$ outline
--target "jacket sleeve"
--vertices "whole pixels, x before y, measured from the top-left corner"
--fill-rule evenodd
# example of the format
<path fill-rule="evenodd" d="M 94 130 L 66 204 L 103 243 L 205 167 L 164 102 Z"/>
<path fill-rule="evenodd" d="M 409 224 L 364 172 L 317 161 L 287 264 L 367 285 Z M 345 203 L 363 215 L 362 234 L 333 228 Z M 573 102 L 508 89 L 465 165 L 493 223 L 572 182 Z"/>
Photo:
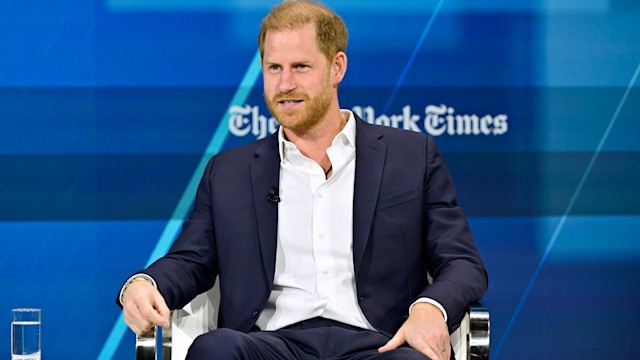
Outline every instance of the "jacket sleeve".
<path fill-rule="evenodd" d="M 180 309 L 196 296 L 212 287 L 218 273 L 216 261 L 217 257 L 214 234 L 214 226 L 212 214 L 212 200 L 210 182 L 215 157 L 212 157 L 205 169 L 204 174 L 197 189 L 194 205 L 187 220 L 183 224 L 181 233 L 175 241 L 167 254 L 156 261 L 147 268 L 138 272 L 149 275 L 154 279 L 161 294 L 170 309 Z M 176 221 L 179 219 L 172 219 L 169 221 Z"/>
<path fill-rule="evenodd" d="M 448 315 L 448 324 L 450 328 L 460 322 L 464 316 L 468 304 L 481 299 L 485 293 L 488 285 L 488 278 L 486 270 L 474 241 L 467 221 L 462 209 L 457 204 L 456 191 L 443 158 L 433 138 L 428 136 L 427 157 L 428 163 L 426 176 L 424 182 L 424 221 L 426 228 L 426 242 L 428 257 L 428 269 L 433 281 L 423 291 L 419 296 L 434 299 L 444 307 Z"/>

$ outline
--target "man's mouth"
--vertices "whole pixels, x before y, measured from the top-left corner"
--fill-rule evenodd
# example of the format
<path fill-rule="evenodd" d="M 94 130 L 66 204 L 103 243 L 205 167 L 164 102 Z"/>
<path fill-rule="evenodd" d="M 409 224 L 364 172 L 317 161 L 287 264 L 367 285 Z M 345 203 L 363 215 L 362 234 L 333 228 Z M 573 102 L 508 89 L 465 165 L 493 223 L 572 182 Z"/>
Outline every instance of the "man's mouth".
<path fill-rule="evenodd" d="M 301 102 L 304 100 L 282 100 L 278 103 L 285 105 L 293 105 Z"/>

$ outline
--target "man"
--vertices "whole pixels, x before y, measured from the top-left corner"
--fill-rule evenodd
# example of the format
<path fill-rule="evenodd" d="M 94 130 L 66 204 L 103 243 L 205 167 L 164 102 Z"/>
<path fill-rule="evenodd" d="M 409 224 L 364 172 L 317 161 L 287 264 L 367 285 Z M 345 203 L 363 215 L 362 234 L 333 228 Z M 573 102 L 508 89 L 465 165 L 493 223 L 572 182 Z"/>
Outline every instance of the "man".
<path fill-rule="evenodd" d="M 461 321 L 467 304 L 482 297 L 487 287 L 486 273 L 461 209 L 456 204 L 455 190 L 433 139 L 422 134 L 367 124 L 350 111 L 340 109 L 337 92 L 347 68 L 347 30 L 341 18 L 319 3 L 293 0 L 280 3 L 263 21 L 259 38 L 266 105 L 282 127 L 274 136 L 216 155 L 210 160 L 198 189 L 193 210 L 169 253 L 145 270 L 131 277 L 122 288 L 119 296 L 128 326 L 137 334 L 155 325 L 168 326 L 169 308 L 178 309 L 212 286 L 217 275 L 220 280 L 220 328 L 197 338 L 189 351 L 188 359 L 419 359 L 450 359 L 449 328 Z"/>

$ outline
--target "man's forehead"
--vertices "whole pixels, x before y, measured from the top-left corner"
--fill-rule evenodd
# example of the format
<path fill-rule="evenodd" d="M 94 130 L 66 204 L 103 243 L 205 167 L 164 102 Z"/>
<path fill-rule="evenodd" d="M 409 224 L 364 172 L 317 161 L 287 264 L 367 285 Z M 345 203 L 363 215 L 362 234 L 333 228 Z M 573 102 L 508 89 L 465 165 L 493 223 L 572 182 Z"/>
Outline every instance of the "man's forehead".
<path fill-rule="evenodd" d="M 315 54 L 321 54 L 316 41 L 315 32 L 311 32 L 299 28 L 295 29 L 275 30 L 267 31 L 264 46 L 264 53 L 265 57 L 275 56 L 275 55 L 288 57 L 299 56 L 306 53 L 306 57 L 310 58 Z"/>

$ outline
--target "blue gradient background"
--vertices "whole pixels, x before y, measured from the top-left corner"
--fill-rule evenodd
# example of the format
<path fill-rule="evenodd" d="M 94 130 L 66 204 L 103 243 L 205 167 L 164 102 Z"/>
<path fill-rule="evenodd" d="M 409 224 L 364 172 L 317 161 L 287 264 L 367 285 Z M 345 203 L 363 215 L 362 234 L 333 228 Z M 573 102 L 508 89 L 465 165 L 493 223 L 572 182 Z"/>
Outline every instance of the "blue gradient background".
<path fill-rule="evenodd" d="M 453 106 L 459 114 L 508 114 L 509 131 L 501 136 L 438 136 L 439 140 L 490 275 L 490 288 L 485 300 L 492 310 L 492 359 L 562 359 L 632 358 L 640 325 L 640 189 L 640 79 L 640 4 L 631 0 L 484 1 L 470 0 L 335 1 L 326 2 L 343 16 L 350 30 L 349 69 L 341 90 L 342 107 L 372 106 L 378 114 L 399 114 L 406 104 L 423 117 L 426 104 Z M 257 105 L 265 115 L 260 78 L 253 84 L 258 23 L 275 1 L 155 0 L 0 0 L 0 263 L 1 295 L 0 358 L 10 358 L 10 308 L 39 307 L 43 309 L 43 354 L 46 359 L 131 359 L 134 353 L 134 334 L 124 330 L 114 298 L 123 280 L 169 244 L 193 195 L 193 179 L 198 179 L 202 159 L 219 150 L 250 142 L 253 138 L 228 135 L 226 121 L 230 103 Z"/>

